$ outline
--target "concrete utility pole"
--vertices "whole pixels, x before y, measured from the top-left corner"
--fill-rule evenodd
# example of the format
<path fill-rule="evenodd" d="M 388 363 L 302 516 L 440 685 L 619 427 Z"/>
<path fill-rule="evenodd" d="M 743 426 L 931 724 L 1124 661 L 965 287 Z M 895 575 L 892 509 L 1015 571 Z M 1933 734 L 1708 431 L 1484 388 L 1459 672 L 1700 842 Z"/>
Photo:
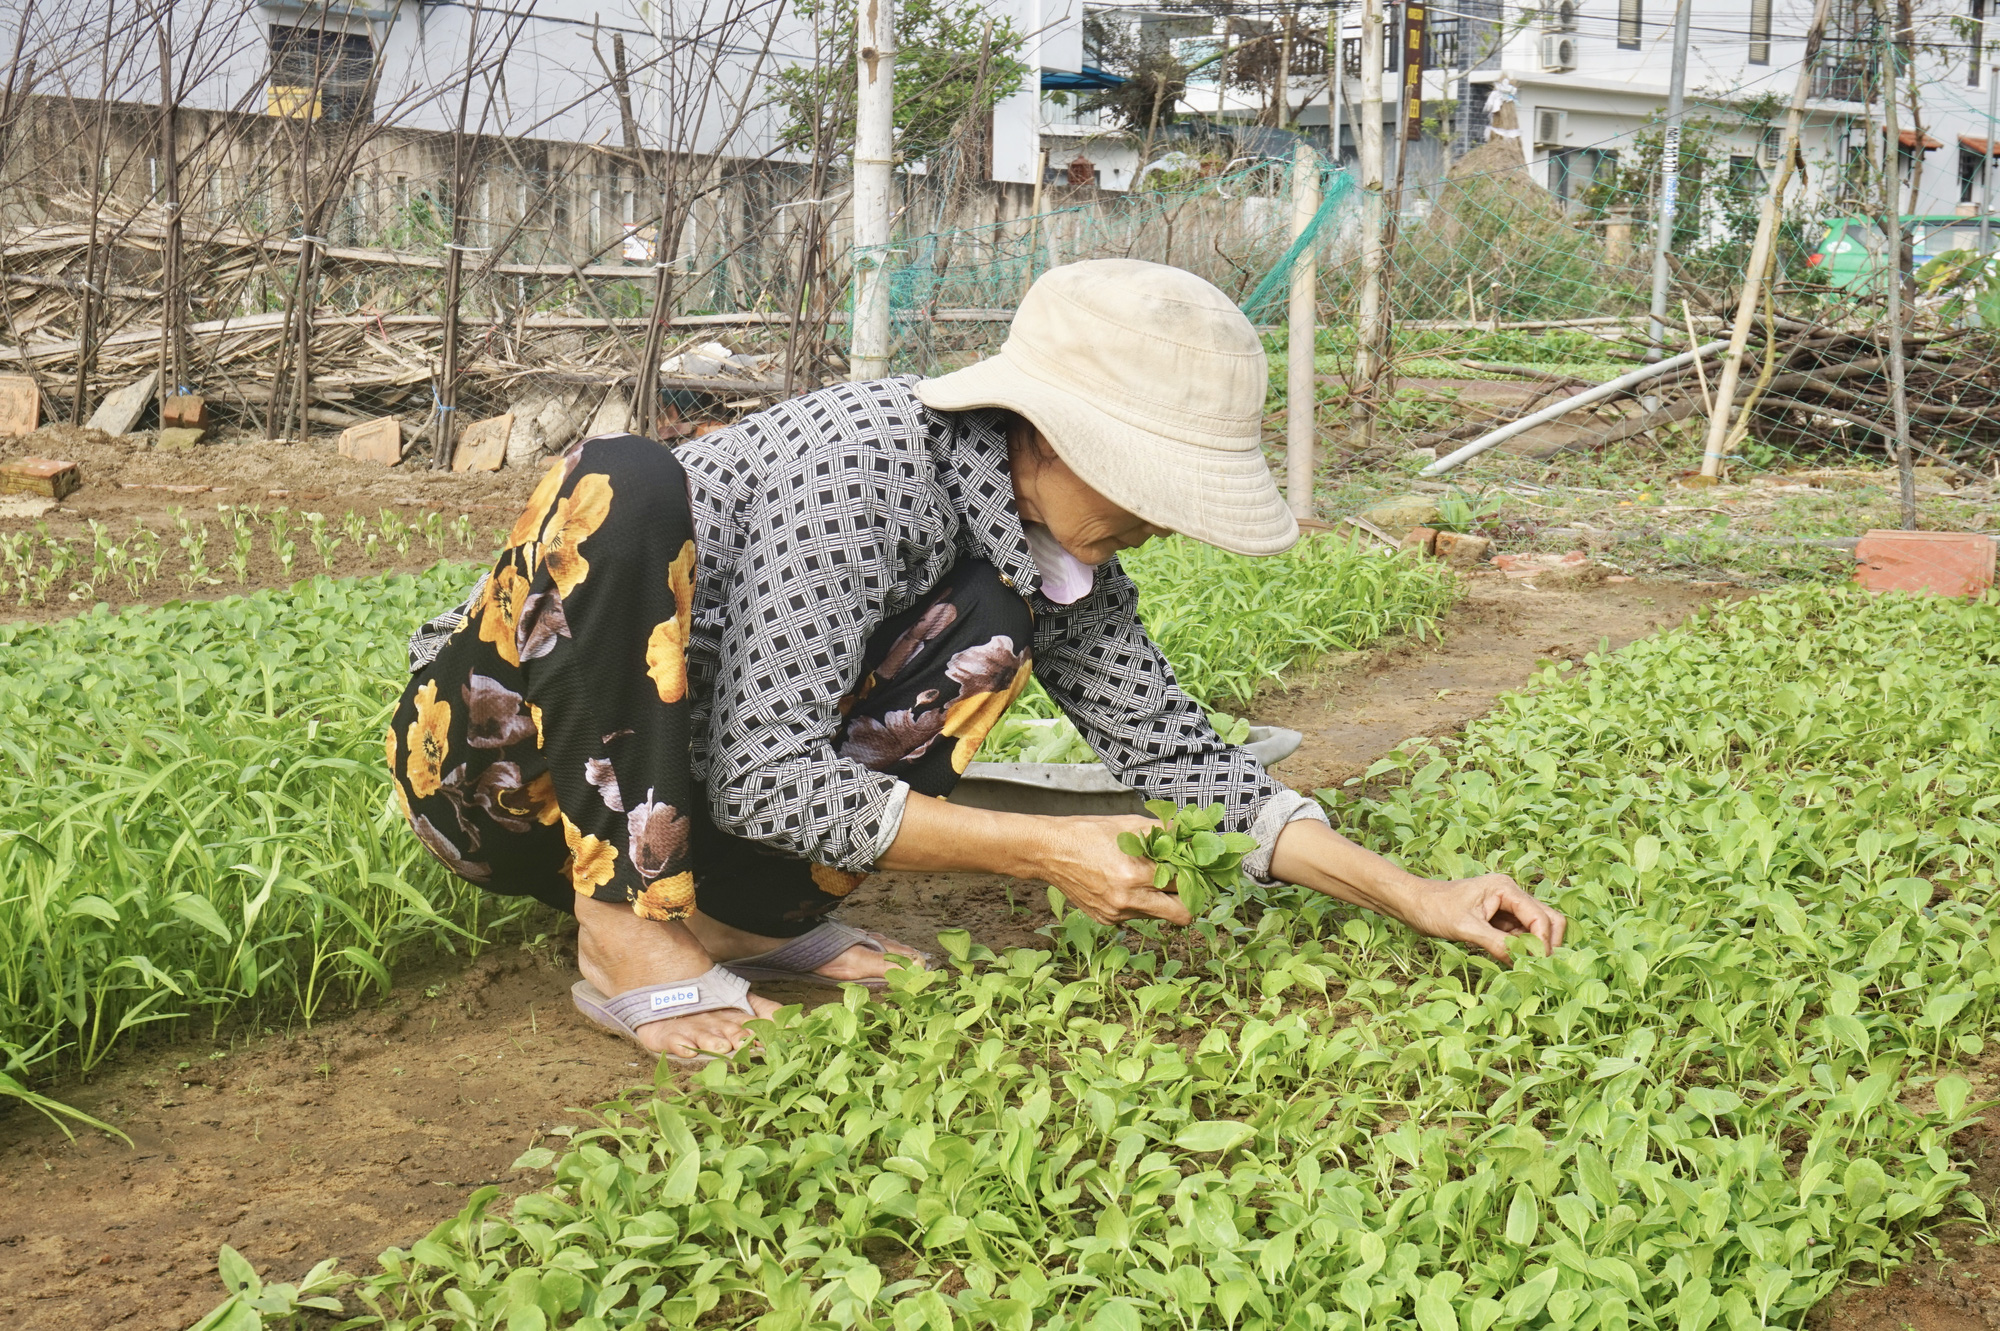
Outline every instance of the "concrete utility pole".
<path fill-rule="evenodd" d="M 1690 38 L 1692 0 L 1679 0 L 1675 16 L 1672 60 L 1661 161 L 1650 309 L 1650 347 L 1645 356 L 1649 362 L 1658 362 L 1664 353 L 1670 251 L 1675 227 L 1680 163 L 1684 90 Z"/>
<path fill-rule="evenodd" d="M 888 374 L 891 346 L 891 311 L 886 271 L 893 203 L 895 0 L 859 0 L 856 139 L 853 152 L 854 242 L 854 296 L 850 344 L 850 379 L 860 381 L 882 378 Z"/>
<path fill-rule="evenodd" d="M 1330 11 L 1328 16 L 1326 61 L 1329 74 L 1329 139 L 1328 158 L 1331 166 L 1338 168 L 1342 161 L 1341 141 L 1343 126 L 1344 77 L 1341 65 L 1339 49 L 1339 23 L 1337 11 Z"/>
<path fill-rule="evenodd" d="M 1294 516 L 1312 518 L 1315 471 L 1316 415 L 1316 244 L 1296 255 L 1292 267 L 1288 319 L 1287 370 L 1287 498 Z M 1292 239 L 1295 245 L 1309 229 L 1320 206 L 1318 155 L 1304 141 L 1297 145 L 1293 173 Z"/>
<path fill-rule="evenodd" d="M 1372 386 L 1380 372 L 1384 337 L 1383 301 L 1384 227 L 1383 80 L 1384 22 L 1382 0 L 1363 0 L 1360 44 L 1361 56 L 1361 96 L 1358 108 L 1360 139 L 1359 145 L 1362 200 L 1361 284 L 1356 375 L 1358 382 Z M 1367 431 L 1372 436 L 1374 414 L 1372 404 L 1366 404 Z"/>
<path fill-rule="evenodd" d="M 1874 9 L 1883 40 L 1880 56 L 1885 93 L 1883 139 L 1884 169 L 1881 175 L 1881 210 L 1886 242 L 1884 251 L 1886 346 L 1899 477 L 1902 528 L 1915 531 L 1917 525 L 1904 341 L 1903 280 L 1903 230 L 1896 197 L 1900 162 L 1900 138 L 1896 104 L 1900 79 L 1896 36 L 1892 35 L 1885 0 L 1874 0 Z M 1913 146 L 1913 155 L 1922 153 L 1921 140 Z"/>
<path fill-rule="evenodd" d="M 1800 63 L 1782 142 L 1783 160 L 1762 201 L 1759 223 L 1736 308 L 1731 335 L 1714 395 L 1701 468 L 1702 476 L 1718 479 L 1730 431 L 1731 415 L 1750 329 L 1756 318 L 1759 293 L 1775 247 L 1780 201 L 1799 148 L 1800 132 L 1829 12 L 1831 0 L 1817 0 L 1806 35 L 1804 58 Z"/>
<path fill-rule="evenodd" d="M 1987 135 L 1981 170 L 1981 200 L 1979 238 L 1979 252 L 1983 256 L 1991 252 L 1991 216 L 1993 204 L 1992 185 L 1996 130 L 1996 114 L 2000 112 L 2000 63 L 1988 69 Z M 1978 58 L 1981 53 L 1975 52 L 1974 59 Z"/>

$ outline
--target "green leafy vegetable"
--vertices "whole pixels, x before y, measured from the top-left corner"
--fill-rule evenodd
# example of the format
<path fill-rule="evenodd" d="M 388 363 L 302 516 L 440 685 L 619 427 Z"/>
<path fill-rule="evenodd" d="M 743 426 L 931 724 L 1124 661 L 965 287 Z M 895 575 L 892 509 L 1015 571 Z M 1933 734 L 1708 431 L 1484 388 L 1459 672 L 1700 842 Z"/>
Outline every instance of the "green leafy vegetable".
<path fill-rule="evenodd" d="M 53 1063 L 88 1069 L 144 1026 L 215 1024 L 236 1012 L 278 1012 L 311 1020 L 325 1008 L 386 984 L 388 963 L 414 950 L 472 948 L 521 908 L 451 877 L 407 833 L 390 794 L 382 740 L 404 667 L 402 645 L 410 627 L 462 594 L 476 570 L 447 564 L 422 575 L 305 581 L 292 590 L 113 614 L 101 611 L 46 625 L 0 625 L 0 844 L 0 1073 L 0 1096 L 24 1097 L 21 1085 Z"/>
<path fill-rule="evenodd" d="M 1243 883 L 1240 865 L 1243 856 L 1256 848 L 1257 840 L 1243 833 L 1215 832 L 1225 814 L 1224 805 L 1176 807 L 1170 801 L 1147 801 L 1145 807 L 1162 825 L 1142 836 L 1131 832 L 1120 833 L 1117 844 L 1126 854 L 1151 860 L 1155 864 L 1154 888 L 1174 891 L 1191 913 L 1201 915 L 1221 897 L 1232 895 Z"/>

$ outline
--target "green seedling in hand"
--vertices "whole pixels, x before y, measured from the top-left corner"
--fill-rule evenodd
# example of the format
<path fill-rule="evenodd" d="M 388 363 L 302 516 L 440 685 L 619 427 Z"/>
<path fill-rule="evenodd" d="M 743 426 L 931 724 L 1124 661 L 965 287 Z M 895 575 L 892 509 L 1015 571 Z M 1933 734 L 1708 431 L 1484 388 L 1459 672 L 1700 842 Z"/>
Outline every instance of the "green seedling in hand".
<path fill-rule="evenodd" d="M 1223 804 L 1177 807 L 1169 801 L 1148 801 L 1145 807 L 1162 825 L 1142 835 L 1129 832 L 1119 834 L 1118 845 L 1125 853 L 1154 862 L 1154 888 L 1161 891 L 1172 890 L 1195 917 L 1204 914 L 1220 895 L 1233 893 L 1243 882 L 1240 867 L 1243 856 L 1256 847 L 1256 840 L 1247 834 L 1215 831 L 1225 815 Z"/>

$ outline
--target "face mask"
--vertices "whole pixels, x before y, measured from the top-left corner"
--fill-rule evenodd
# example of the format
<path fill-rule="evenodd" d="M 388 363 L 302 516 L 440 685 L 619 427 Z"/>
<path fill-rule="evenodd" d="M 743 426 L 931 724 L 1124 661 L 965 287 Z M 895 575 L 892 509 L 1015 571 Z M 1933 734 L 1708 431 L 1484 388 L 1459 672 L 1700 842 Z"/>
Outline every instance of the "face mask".
<path fill-rule="evenodd" d="M 1083 562 L 1067 551 L 1043 524 L 1025 523 L 1024 528 L 1030 551 L 1040 575 L 1042 593 L 1052 602 L 1066 606 L 1080 600 L 1091 592 L 1095 578 L 1095 566 Z"/>

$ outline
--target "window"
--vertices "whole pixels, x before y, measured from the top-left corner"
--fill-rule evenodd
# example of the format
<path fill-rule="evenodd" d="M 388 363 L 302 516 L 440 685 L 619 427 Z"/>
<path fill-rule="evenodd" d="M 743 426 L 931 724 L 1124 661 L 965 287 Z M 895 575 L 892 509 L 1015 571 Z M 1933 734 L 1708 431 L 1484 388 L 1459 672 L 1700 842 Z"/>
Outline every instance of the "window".
<path fill-rule="evenodd" d="M 1642 11 L 1642 0 L 1619 0 L 1617 27 L 1617 46 L 1621 49 L 1639 49 L 1641 45 Z"/>
<path fill-rule="evenodd" d="M 372 120 L 373 46 L 368 35 L 272 24 L 269 29 L 270 66 L 267 103 L 270 114 L 310 119 L 366 122 Z"/>
<path fill-rule="evenodd" d="M 1600 181 L 1609 186 L 1616 180 L 1617 152 L 1585 148 L 1566 148 L 1552 151 L 1548 155 L 1550 192 L 1573 207 L 1583 206 L 1591 202 L 1587 196 Z"/>
<path fill-rule="evenodd" d="M 1750 18 L 1748 64 L 1769 66 L 1771 57 L 1772 0 L 1750 0 Z M 1984 0 L 1972 0 L 1977 5 Z"/>
<path fill-rule="evenodd" d="M 1427 46 L 1426 63 L 1429 68 L 1449 70 L 1458 69 L 1460 62 L 1460 20 L 1456 15 L 1432 14 L 1425 33 Z"/>
<path fill-rule="evenodd" d="M 1754 156 L 1744 155 L 1731 155 L 1728 185 L 1742 200 L 1751 200 L 1761 196 L 1767 186 L 1767 176 Z"/>

